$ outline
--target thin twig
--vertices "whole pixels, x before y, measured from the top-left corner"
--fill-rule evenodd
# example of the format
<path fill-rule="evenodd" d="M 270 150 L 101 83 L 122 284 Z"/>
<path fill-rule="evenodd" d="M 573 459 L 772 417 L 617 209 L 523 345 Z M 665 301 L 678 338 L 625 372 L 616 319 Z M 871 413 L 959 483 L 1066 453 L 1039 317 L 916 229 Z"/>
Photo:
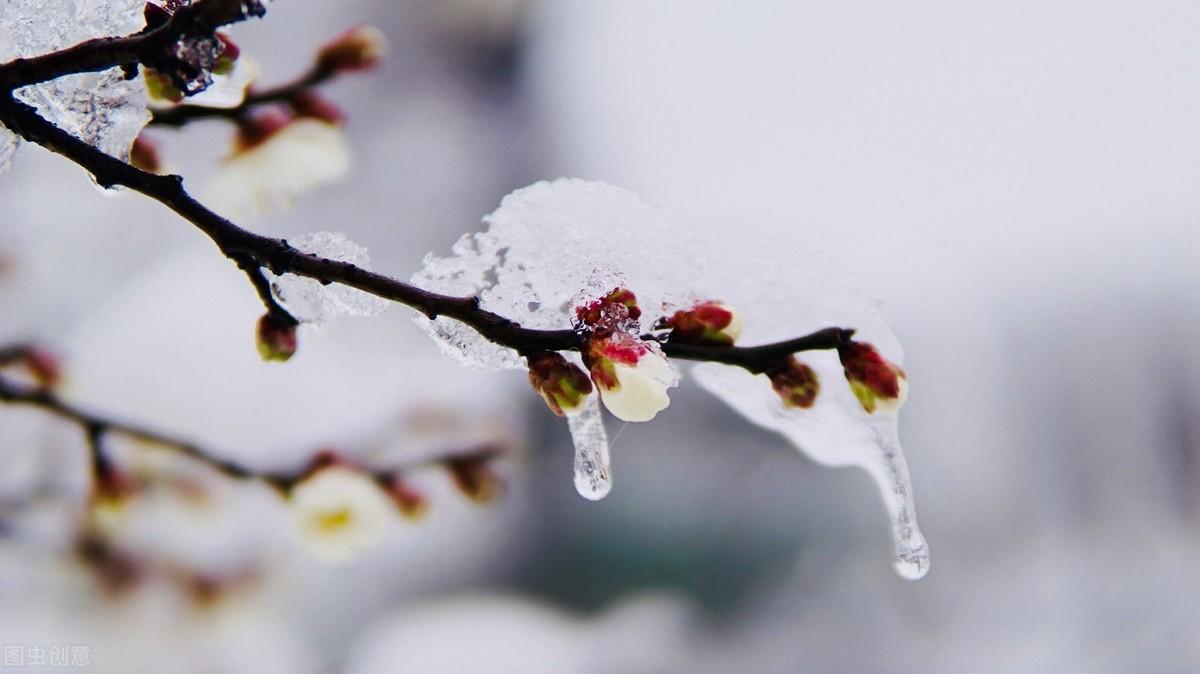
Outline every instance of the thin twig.
<path fill-rule="evenodd" d="M 240 119 L 256 108 L 275 103 L 283 103 L 293 100 L 297 95 L 331 80 L 336 72 L 315 66 L 309 71 L 290 83 L 259 91 L 250 91 L 239 105 L 229 108 L 218 108 L 184 104 L 165 109 L 152 111 L 151 126 L 182 127 L 194 121 L 207 120 L 236 120 Z"/>

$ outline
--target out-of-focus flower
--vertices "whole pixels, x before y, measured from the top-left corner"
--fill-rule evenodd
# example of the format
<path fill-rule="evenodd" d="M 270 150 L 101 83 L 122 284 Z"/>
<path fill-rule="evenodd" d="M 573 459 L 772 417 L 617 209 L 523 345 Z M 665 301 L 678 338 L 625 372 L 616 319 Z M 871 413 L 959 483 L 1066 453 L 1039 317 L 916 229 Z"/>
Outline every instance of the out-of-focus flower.
<path fill-rule="evenodd" d="M 344 465 L 332 465 L 318 470 L 294 486 L 290 493 L 289 499 L 300 542 L 318 559 L 332 563 L 343 562 L 379 543 L 383 538 L 393 507 L 380 487 L 369 475 Z"/>
<path fill-rule="evenodd" d="M 207 187 L 208 199 L 217 209 L 235 215 L 261 214 L 273 206 L 288 206 L 300 193 L 343 177 L 349 171 L 349 153 L 339 126 L 317 118 L 288 116 L 281 113 L 268 113 L 259 115 L 243 124 L 234 151 Z"/>
<path fill-rule="evenodd" d="M 907 398 L 908 385 L 905 373 L 900 367 L 888 361 L 870 344 L 858 342 L 850 342 L 838 348 L 839 357 L 851 389 L 865 411 L 869 413 L 881 412 L 890 413 L 898 411 Z"/>
<path fill-rule="evenodd" d="M 296 325 L 272 313 L 262 315 L 257 324 L 256 335 L 256 344 L 258 352 L 264 361 L 288 361 L 294 354 L 298 345 Z"/>
<path fill-rule="evenodd" d="M 786 407 L 810 408 L 814 403 L 819 392 L 820 388 L 818 377 L 813 369 L 793 356 L 790 356 L 775 367 L 766 372 L 775 391 L 780 397 Z"/>
<path fill-rule="evenodd" d="M 637 422 L 649 421 L 671 403 L 666 391 L 677 383 L 677 376 L 666 357 L 648 343 L 632 335 L 619 333 L 599 333 L 591 336 L 584 351 L 584 359 L 604 404 L 614 416 L 626 421 Z"/>
<path fill-rule="evenodd" d="M 333 72 L 358 71 L 368 69 L 377 65 L 386 47 L 386 40 L 382 32 L 375 27 L 363 25 L 352 28 L 323 46 L 319 51 L 317 57 L 317 69 Z"/>
<path fill-rule="evenodd" d="M 735 308 L 716 302 L 710 301 L 701 303 L 689 309 L 677 311 L 674 315 L 662 321 L 662 326 L 671 328 L 669 339 L 675 342 L 732 345 L 740 335 L 743 325 L 742 315 Z"/>
<path fill-rule="evenodd" d="M 543 398 L 550 409 L 558 416 L 574 413 L 582 407 L 587 397 L 592 391 L 592 384 L 586 373 L 576 365 L 566 360 L 561 354 L 553 352 L 540 352 L 527 356 L 530 384 Z"/>

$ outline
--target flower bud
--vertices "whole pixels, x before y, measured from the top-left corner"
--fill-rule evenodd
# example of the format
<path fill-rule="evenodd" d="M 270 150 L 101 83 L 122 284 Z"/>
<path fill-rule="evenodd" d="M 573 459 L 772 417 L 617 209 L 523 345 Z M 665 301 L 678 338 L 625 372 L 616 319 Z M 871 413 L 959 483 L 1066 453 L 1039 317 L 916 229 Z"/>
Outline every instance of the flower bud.
<path fill-rule="evenodd" d="M 444 463 L 452 478 L 456 487 L 471 500 L 481 504 L 490 502 L 504 492 L 504 483 L 500 477 L 493 469 L 490 464 L 490 457 L 480 456 L 465 456 L 446 459 Z"/>
<path fill-rule="evenodd" d="M 48 351 L 38 348 L 31 348 L 23 354 L 21 363 L 40 387 L 51 388 L 55 386 L 61 381 L 62 373 L 62 367 L 59 359 Z"/>
<path fill-rule="evenodd" d="M 809 408 L 813 406 L 820 389 L 819 380 L 814 370 L 806 364 L 800 361 L 794 356 L 788 356 L 788 358 L 766 372 L 775 391 L 780 397 L 786 407 L 803 408 Z"/>
<path fill-rule="evenodd" d="M 677 311 L 674 315 L 661 322 L 662 326 L 671 328 L 669 339 L 675 342 L 694 344 L 709 344 L 732 345 L 740 335 L 743 323 L 741 314 L 732 307 L 715 302 L 710 301 L 696 305 L 690 309 Z"/>
<path fill-rule="evenodd" d="M 289 104 L 298 117 L 313 118 L 339 126 L 345 123 L 346 115 L 341 109 L 311 89 L 305 89 L 292 96 L 289 100 Z"/>
<path fill-rule="evenodd" d="M 527 356 L 530 384 L 542 397 L 550 409 L 558 416 L 573 413 L 579 410 L 592 390 L 592 384 L 586 373 L 576 365 L 566 360 L 561 354 L 553 352 L 539 352 Z"/>
<path fill-rule="evenodd" d="M 130 151 L 130 163 L 137 168 L 150 173 L 158 173 L 162 168 L 158 147 L 155 142 L 142 133 L 135 139 Z"/>
<path fill-rule="evenodd" d="M 869 413 L 882 412 L 889 413 L 898 411 L 906 399 L 908 386 L 905 373 L 900 367 L 886 360 L 872 345 L 859 342 L 849 342 L 838 349 L 839 356 L 852 391 L 865 411 Z"/>
<path fill-rule="evenodd" d="M 633 292 L 624 288 L 616 288 L 601 298 L 576 308 L 576 317 L 579 324 L 594 329 L 623 329 L 631 322 L 637 321 L 641 315 L 641 311 L 637 303 L 637 299 Z"/>
<path fill-rule="evenodd" d="M 426 496 L 409 485 L 400 475 L 395 475 L 387 485 L 387 490 L 403 517 L 410 520 L 418 520 L 427 513 L 429 506 Z"/>
<path fill-rule="evenodd" d="M 358 26 L 347 31 L 322 47 L 317 56 L 317 68 L 329 72 L 361 71 L 376 66 L 386 46 L 386 40 L 381 31 L 371 26 Z"/>
<path fill-rule="evenodd" d="M 590 337 L 584 351 L 584 359 L 604 404 L 613 415 L 625 421 L 636 422 L 650 421 L 671 403 L 666 391 L 677 383 L 676 374 L 665 356 L 641 339 L 625 333 L 598 333 Z"/>
<path fill-rule="evenodd" d="M 235 140 L 234 155 L 242 153 L 261 145 L 287 127 L 294 121 L 295 117 L 279 110 L 270 109 L 238 119 L 238 133 Z"/>
<path fill-rule="evenodd" d="M 262 316 L 257 323 L 256 344 L 259 353 L 264 361 L 286 361 L 292 357 L 296 351 L 298 345 L 296 325 L 270 312 Z"/>

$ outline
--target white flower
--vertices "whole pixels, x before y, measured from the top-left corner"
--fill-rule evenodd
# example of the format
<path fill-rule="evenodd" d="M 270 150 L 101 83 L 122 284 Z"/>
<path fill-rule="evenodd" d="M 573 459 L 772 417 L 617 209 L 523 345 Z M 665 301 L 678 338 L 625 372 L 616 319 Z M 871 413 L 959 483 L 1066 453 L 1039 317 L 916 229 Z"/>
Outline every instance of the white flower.
<path fill-rule="evenodd" d="M 588 358 L 591 374 L 604 404 L 613 415 L 625 421 L 638 422 L 649 421 L 670 404 L 667 390 L 677 383 L 677 376 L 666 357 L 637 338 L 618 337 L 595 340 L 589 349 Z"/>
<path fill-rule="evenodd" d="M 313 118 L 298 118 L 290 121 L 258 143 L 239 149 L 225 161 L 221 170 L 213 177 L 206 190 L 209 202 L 220 212 L 241 216 L 260 214 L 275 206 L 288 207 L 300 193 L 343 177 L 349 171 L 350 159 L 341 129 L 334 124 Z"/>
<path fill-rule="evenodd" d="M 295 486 L 290 493 L 290 503 L 300 542 L 317 558 L 330 563 L 344 562 L 358 553 L 375 545 L 381 541 L 394 508 L 391 502 L 375 482 L 366 474 L 344 466 L 331 466 L 320 470 Z"/>

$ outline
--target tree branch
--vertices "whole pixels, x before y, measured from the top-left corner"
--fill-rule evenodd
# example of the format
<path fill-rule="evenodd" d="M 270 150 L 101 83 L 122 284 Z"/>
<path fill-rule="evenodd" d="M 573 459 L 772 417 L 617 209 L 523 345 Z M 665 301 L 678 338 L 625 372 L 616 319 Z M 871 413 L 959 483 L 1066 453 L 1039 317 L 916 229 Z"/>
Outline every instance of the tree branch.
<path fill-rule="evenodd" d="M 260 91 L 250 91 L 240 105 L 230 108 L 218 108 L 184 104 L 165 109 L 152 111 L 151 126 L 174 127 L 182 127 L 191 122 L 210 119 L 236 120 L 243 117 L 255 108 L 270 104 L 287 102 L 306 91 L 329 81 L 336 75 L 335 71 L 316 66 L 292 82 Z"/>
<path fill-rule="evenodd" d="M 35 407 L 76 424 L 85 434 L 92 457 L 92 470 L 97 479 L 113 468 L 103 446 L 103 439 L 112 433 L 176 451 L 231 478 L 260 480 L 286 491 L 310 473 L 310 467 L 291 471 L 264 471 L 255 469 L 225 458 L 186 439 L 174 436 L 146 427 L 93 412 L 63 400 L 50 389 L 22 384 L 0 374 L 0 402 Z M 459 464 L 486 462 L 501 454 L 503 450 L 493 445 L 486 445 L 421 459 L 385 469 L 371 470 L 370 474 L 381 482 L 386 482 L 396 475 L 408 471 L 436 465 L 445 465 L 454 471 Z"/>
<path fill-rule="evenodd" d="M 156 60 L 158 53 L 181 38 L 209 33 L 221 26 L 245 20 L 249 16 L 242 0 L 200 0 L 174 13 L 163 25 L 124 37 L 108 37 L 89 40 L 65 49 L 35 57 L 17 59 L 0 66 L 0 91 L 9 92 L 15 89 L 56 79 L 62 76 L 86 72 L 96 72 L 122 66 L 131 66 Z"/>

